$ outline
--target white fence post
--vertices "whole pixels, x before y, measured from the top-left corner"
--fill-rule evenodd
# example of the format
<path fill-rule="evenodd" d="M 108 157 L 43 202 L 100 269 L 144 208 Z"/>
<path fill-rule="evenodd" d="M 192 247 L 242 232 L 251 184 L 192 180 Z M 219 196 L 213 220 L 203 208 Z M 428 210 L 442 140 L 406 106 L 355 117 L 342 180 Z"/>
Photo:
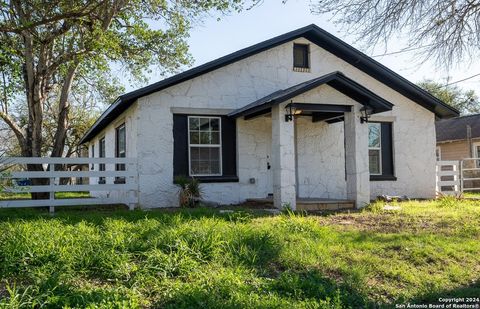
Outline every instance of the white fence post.
<path fill-rule="evenodd" d="M 49 198 L 42 200 L 0 200 L 0 208 L 29 207 L 49 207 L 50 214 L 54 212 L 56 206 L 94 205 L 107 204 L 126 204 L 130 209 L 134 209 L 138 203 L 138 171 L 136 158 L 85 158 L 17 157 L 0 157 L 0 167 L 7 167 L 11 168 L 20 166 L 20 168 L 13 169 L 11 172 L 1 176 L 4 180 L 9 178 L 14 181 L 20 179 L 26 180 L 23 185 L 6 188 L 5 192 L 14 193 L 22 193 L 49 192 Z M 125 183 L 115 184 L 109 181 L 105 184 L 79 184 L 75 181 L 63 186 L 61 182 L 57 183 L 56 179 L 69 178 L 73 177 L 102 177 L 114 179 L 116 177 L 121 177 L 125 178 Z M 83 192 L 88 191 L 94 197 L 86 198 L 77 198 L 55 199 L 55 192 Z M 90 170 L 90 164 L 110 164 L 115 167 L 118 163 L 129 167 L 123 171 L 107 169 L 104 171 L 95 171 Z M 24 166 L 28 164 L 48 164 L 49 168 L 45 171 L 26 171 Z M 49 179 L 49 185 L 31 185 L 27 187 L 25 184 L 28 179 L 43 178 Z M 68 169 L 74 165 L 85 165 L 88 169 L 79 171 Z M 54 166 L 62 164 L 66 166 L 66 170 L 57 171 Z M 105 192 L 108 192 L 107 197 L 103 196 Z M 118 192 L 118 194 L 109 194 L 113 192 Z"/>

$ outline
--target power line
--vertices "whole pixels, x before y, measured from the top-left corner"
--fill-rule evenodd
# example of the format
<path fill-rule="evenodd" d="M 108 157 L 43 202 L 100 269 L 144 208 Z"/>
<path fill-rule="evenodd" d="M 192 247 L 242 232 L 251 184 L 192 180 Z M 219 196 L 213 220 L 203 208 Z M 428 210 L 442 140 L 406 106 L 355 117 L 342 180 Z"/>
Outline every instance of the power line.
<path fill-rule="evenodd" d="M 444 87 L 459 83 L 471 79 L 475 77 L 480 76 L 480 73 L 476 73 L 478 74 L 475 74 L 471 76 L 467 77 L 463 79 L 448 83 L 440 87 Z"/>
<path fill-rule="evenodd" d="M 379 57 L 391 55 L 398 54 L 402 53 L 407 52 L 413 51 L 428 47 L 435 45 L 433 44 L 427 44 L 429 45 L 424 45 L 407 49 L 404 49 L 392 52 L 381 54 L 370 56 L 373 57 Z"/>

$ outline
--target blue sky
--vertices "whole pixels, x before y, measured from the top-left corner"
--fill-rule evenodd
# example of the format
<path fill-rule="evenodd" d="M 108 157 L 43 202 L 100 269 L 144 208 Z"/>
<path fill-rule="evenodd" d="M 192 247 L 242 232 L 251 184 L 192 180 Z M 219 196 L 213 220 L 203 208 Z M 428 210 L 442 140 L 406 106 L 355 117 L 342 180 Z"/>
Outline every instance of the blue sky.
<path fill-rule="evenodd" d="M 250 10 L 221 17 L 220 22 L 215 15 L 205 19 L 203 23 L 194 28 L 188 41 L 191 53 L 194 59 L 194 66 L 196 66 L 230 53 L 292 30 L 314 23 L 369 55 L 378 55 L 401 50 L 406 47 L 401 38 L 393 38 L 386 48 L 382 45 L 374 48 L 366 48 L 362 42 L 356 42 L 355 37 L 347 34 L 345 29 L 329 20 L 329 16 L 314 15 L 310 13 L 309 1 L 289 0 L 284 4 L 279 0 L 265 0 L 262 4 Z M 449 70 L 437 67 L 433 61 L 423 61 L 414 51 L 373 58 L 415 83 L 425 79 L 433 79 L 443 83 L 447 80 L 456 81 L 475 74 L 480 73 L 480 64 L 467 61 Z M 480 76 L 458 84 L 462 88 L 475 90 L 480 93 Z M 158 74 L 152 73 L 149 77 L 151 83 L 162 79 Z M 123 78 L 127 91 L 136 89 L 140 85 L 131 85 Z"/>

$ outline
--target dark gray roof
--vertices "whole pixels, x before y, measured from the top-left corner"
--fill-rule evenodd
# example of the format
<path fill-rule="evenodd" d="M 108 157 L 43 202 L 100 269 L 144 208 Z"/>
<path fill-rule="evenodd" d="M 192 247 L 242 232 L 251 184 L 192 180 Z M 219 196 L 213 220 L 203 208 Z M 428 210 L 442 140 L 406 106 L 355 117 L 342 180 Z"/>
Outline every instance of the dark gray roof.
<path fill-rule="evenodd" d="M 467 139 L 467 126 L 471 126 L 471 138 L 480 138 L 480 114 L 476 114 L 474 115 L 470 115 L 448 119 L 442 120 L 436 122 L 436 132 L 437 142 L 459 140 L 463 140 Z"/>
<path fill-rule="evenodd" d="M 89 141 L 135 102 L 139 98 L 183 82 L 266 50 L 298 38 L 303 37 L 314 43 L 359 69 L 434 113 L 440 118 L 446 118 L 458 116 L 458 111 L 444 103 L 424 90 L 348 44 L 315 25 L 315 23 L 287 33 L 235 52 L 199 66 L 158 82 L 120 96 L 97 120 L 87 132 L 79 143 L 84 143 Z"/>
<path fill-rule="evenodd" d="M 270 108 L 274 105 L 281 103 L 321 85 L 327 84 L 362 104 L 372 107 L 374 113 L 384 112 L 392 109 L 394 105 L 380 97 L 366 88 L 347 77 L 342 73 L 337 71 L 298 84 L 283 90 L 276 91 L 254 102 L 236 110 L 230 113 L 228 116 L 237 118 L 246 115 L 254 113 Z"/>

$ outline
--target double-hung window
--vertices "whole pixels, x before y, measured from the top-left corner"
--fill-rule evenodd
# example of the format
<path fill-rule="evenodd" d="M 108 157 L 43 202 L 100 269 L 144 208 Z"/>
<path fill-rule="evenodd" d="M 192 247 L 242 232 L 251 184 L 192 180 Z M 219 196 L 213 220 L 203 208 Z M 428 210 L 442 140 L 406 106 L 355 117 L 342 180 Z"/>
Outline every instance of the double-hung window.
<path fill-rule="evenodd" d="M 189 176 L 218 176 L 222 175 L 222 165 L 221 122 L 221 117 L 189 116 L 188 119 L 188 139 L 189 161 Z"/>
<path fill-rule="evenodd" d="M 203 183 L 238 182 L 237 169 L 237 143 L 236 120 L 224 115 L 205 115 L 185 114 L 173 113 L 173 177 L 174 181 L 179 177 L 194 177 Z"/>
<path fill-rule="evenodd" d="M 382 175 L 381 156 L 381 123 L 370 123 L 368 127 L 369 133 L 368 139 L 369 145 L 368 149 L 369 153 L 369 167 L 370 175 Z"/>
<path fill-rule="evenodd" d="M 369 162 L 370 180 L 376 181 L 387 180 L 396 180 L 394 173 L 393 139 L 392 122 L 370 122 L 368 125 L 368 152 Z"/>
<path fill-rule="evenodd" d="M 126 157 L 126 137 L 125 124 L 122 124 L 116 128 L 115 133 L 115 156 L 118 158 L 122 158 Z M 124 171 L 125 169 L 125 164 L 116 164 L 116 170 L 119 171 Z M 125 177 L 117 177 L 115 181 L 115 182 L 120 183 L 124 183 L 125 181 Z"/>
<path fill-rule="evenodd" d="M 105 137 L 102 137 L 99 141 L 99 157 L 101 158 L 105 158 Z M 101 163 L 100 165 L 99 163 L 99 171 L 105 171 L 105 163 Z M 100 176 L 99 181 L 100 184 L 104 184 L 106 181 L 105 177 L 101 177 Z"/>

